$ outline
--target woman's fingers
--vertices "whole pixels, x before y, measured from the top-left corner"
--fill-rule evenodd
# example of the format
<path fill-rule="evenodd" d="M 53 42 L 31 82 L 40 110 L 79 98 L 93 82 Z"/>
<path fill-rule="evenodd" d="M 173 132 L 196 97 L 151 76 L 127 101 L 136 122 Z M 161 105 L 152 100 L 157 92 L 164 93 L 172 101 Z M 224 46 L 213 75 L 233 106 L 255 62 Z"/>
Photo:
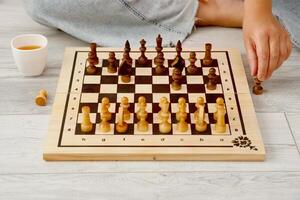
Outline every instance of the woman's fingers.
<path fill-rule="evenodd" d="M 245 45 L 247 52 L 247 54 L 251 70 L 251 74 L 252 76 L 256 76 L 257 75 L 258 65 L 257 57 L 255 48 L 253 44 L 250 39 L 245 39 Z"/>
<path fill-rule="evenodd" d="M 260 34 L 256 39 L 256 50 L 258 61 L 258 65 L 257 78 L 262 81 L 266 80 L 266 79 L 268 72 L 269 64 L 270 52 L 269 39 L 267 35 L 265 34 Z"/>
<path fill-rule="evenodd" d="M 271 76 L 274 70 L 279 66 L 280 62 L 282 63 L 283 62 L 283 58 L 282 53 L 283 53 L 282 46 L 283 40 L 280 40 L 280 36 L 276 34 L 271 36 L 270 35 L 269 42 L 270 48 L 269 46 L 270 51 L 269 62 L 267 74 L 266 73 L 265 79 L 269 79 Z"/>

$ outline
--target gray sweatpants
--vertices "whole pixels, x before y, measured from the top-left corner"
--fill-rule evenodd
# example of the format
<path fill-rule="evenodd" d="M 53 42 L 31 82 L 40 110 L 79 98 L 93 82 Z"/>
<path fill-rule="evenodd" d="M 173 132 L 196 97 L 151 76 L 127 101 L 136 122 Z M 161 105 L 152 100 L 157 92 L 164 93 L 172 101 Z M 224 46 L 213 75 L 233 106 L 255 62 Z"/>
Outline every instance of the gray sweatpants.
<path fill-rule="evenodd" d="M 163 45 L 166 46 L 176 44 L 177 40 L 184 40 L 192 32 L 194 25 L 194 20 L 198 5 L 198 0 L 24 0 L 24 4 L 28 12 L 33 19 L 42 24 L 60 29 L 78 38 L 87 42 L 95 42 L 99 45 L 104 46 L 118 46 L 128 39 L 133 46 L 138 46 L 140 38 L 144 38 L 147 42 L 147 46 L 155 46 L 155 38 L 159 32 L 163 38 Z M 273 12 L 280 20 L 289 32 L 294 44 L 300 47 L 300 0 L 273 0 Z"/>

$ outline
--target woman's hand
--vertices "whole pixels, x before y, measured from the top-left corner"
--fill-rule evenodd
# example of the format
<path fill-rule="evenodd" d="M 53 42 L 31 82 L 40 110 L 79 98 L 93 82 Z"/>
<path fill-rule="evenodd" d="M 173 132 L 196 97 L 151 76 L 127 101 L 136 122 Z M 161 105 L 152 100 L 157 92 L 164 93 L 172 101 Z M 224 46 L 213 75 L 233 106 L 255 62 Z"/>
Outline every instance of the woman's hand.
<path fill-rule="evenodd" d="M 250 65 L 251 69 L 251 73 L 253 76 L 257 76 L 258 79 L 262 81 L 269 79 L 274 71 L 279 68 L 282 64 L 289 56 L 292 50 L 292 46 L 288 32 L 285 29 L 271 13 L 262 13 L 257 12 L 253 13 L 246 13 L 244 16 L 243 25 L 244 41 L 247 52 Z"/>

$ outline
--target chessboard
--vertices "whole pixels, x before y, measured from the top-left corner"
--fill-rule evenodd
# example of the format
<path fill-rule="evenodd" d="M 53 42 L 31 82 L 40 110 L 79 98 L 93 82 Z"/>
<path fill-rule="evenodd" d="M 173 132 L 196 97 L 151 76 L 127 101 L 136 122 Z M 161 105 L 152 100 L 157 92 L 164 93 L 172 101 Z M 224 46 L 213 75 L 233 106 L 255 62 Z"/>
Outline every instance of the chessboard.
<path fill-rule="evenodd" d="M 171 87 L 172 77 L 172 68 L 171 64 L 176 56 L 176 48 L 164 48 L 164 66 L 168 69 L 162 74 L 156 74 L 154 59 L 157 54 L 156 48 L 147 48 L 145 54 L 148 60 L 146 65 L 140 65 L 137 58 L 142 54 L 138 48 L 131 48 L 130 55 L 132 62 L 131 80 L 127 83 L 123 83 L 118 73 L 108 73 L 108 62 L 109 52 L 114 52 L 118 66 L 122 60 L 123 48 L 97 48 L 97 55 L 99 59 L 96 72 L 92 75 L 87 72 L 89 48 L 85 47 L 73 48 L 66 48 L 60 76 L 55 97 L 49 129 L 43 155 L 45 160 L 223 160 L 256 161 L 264 160 L 265 152 L 244 69 L 239 51 L 232 49 L 215 49 L 211 50 L 212 63 L 208 66 L 203 65 L 203 59 L 206 51 L 202 48 L 183 48 L 181 54 L 187 67 L 190 63 L 190 52 L 195 52 L 197 72 L 190 75 L 185 67 L 182 71 L 182 84 L 180 90 L 175 90 Z M 160 110 L 159 104 L 161 97 L 166 97 L 170 104 L 170 115 L 171 131 L 167 133 L 160 133 L 159 128 L 159 119 L 158 114 Z M 123 97 L 128 97 L 130 117 L 127 121 L 128 127 L 126 131 L 121 133 L 116 130 L 118 108 Z M 149 127 L 147 131 L 139 131 L 137 127 L 137 118 L 138 100 L 141 95 L 146 98 Z M 226 131 L 221 133 L 215 131 L 215 124 L 216 100 L 219 96 L 224 99 L 226 112 L 225 117 Z M 178 109 L 178 100 L 182 96 L 186 101 L 188 131 L 182 132 L 176 128 L 176 113 Z M 194 113 L 197 109 L 195 105 L 199 97 L 204 98 L 205 108 L 205 119 L 208 128 L 202 132 L 198 132 L 195 128 L 195 117 Z M 110 102 L 109 112 L 111 113 L 110 130 L 106 132 L 102 132 L 99 125 L 101 121 L 101 101 L 106 96 Z M 82 107 L 89 107 L 90 120 L 92 124 L 91 132 L 84 132 L 80 129 L 83 117 Z M 215 90 L 207 90 L 209 68 L 214 68 L 218 77 Z"/>

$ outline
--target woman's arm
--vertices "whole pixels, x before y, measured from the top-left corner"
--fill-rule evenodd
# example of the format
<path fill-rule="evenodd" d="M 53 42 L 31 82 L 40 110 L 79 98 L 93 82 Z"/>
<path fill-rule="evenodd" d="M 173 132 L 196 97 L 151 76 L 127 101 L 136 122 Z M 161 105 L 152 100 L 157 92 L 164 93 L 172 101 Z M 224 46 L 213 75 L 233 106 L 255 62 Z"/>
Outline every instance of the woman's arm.
<path fill-rule="evenodd" d="M 249 60 L 252 75 L 257 77 L 258 79 L 262 81 L 270 78 L 272 74 L 276 69 L 280 67 L 283 62 L 288 58 L 291 52 L 292 47 L 288 32 L 284 28 L 272 14 L 272 0 L 245 0 L 244 5 L 244 17 L 243 22 L 244 40 Z"/>

